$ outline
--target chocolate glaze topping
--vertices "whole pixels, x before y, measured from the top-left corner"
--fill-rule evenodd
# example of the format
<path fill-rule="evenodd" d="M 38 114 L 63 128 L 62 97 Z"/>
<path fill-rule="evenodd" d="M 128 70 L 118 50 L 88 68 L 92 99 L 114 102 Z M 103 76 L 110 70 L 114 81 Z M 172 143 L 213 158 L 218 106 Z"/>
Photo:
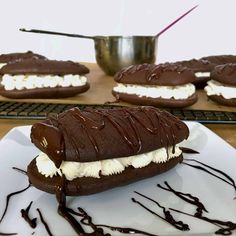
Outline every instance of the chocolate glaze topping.
<path fill-rule="evenodd" d="M 17 60 L 32 59 L 45 59 L 47 58 L 41 55 L 37 54 L 36 54 L 31 51 L 28 51 L 24 53 L 17 53 L 1 54 L 0 57 L 0 63 L 7 63 L 12 62 Z"/>
<path fill-rule="evenodd" d="M 209 60 L 201 59 L 190 59 L 192 60 L 178 61 L 172 64 L 179 65 L 181 65 L 190 69 L 195 73 L 198 72 L 211 72 L 214 68 L 215 65 L 208 61 Z"/>
<path fill-rule="evenodd" d="M 89 73 L 89 69 L 83 65 L 79 63 L 74 62 L 70 61 L 62 61 L 50 60 L 36 59 L 38 60 L 32 59 L 25 59 L 27 60 L 16 61 L 12 63 L 10 63 L 4 66 L 0 69 L 0 74 L 5 74 L 20 75 L 24 74 L 41 75 L 63 75 L 69 74 L 78 75 L 76 74 L 83 75 Z"/>
<path fill-rule="evenodd" d="M 195 76 L 193 72 L 187 68 L 176 64 L 167 63 L 158 65 L 148 64 L 134 65 L 123 69 L 119 72 L 115 74 L 114 78 L 116 82 L 121 83 L 129 84 L 150 85 L 156 85 L 173 86 L 180 85 L 193 82 L 196 80 Z"/>
<path fill-rule="evenodd" d="M 236 86 L 236 64 L 230 63 L 231 64 L 220 65 L 216 66 L 214 70 L 212 71 L 211 75 L 211 79 L 215 80 L 224 84 L 227 86 L 227 85 Z"/>
<path fill-rule="evenodd" d="M 215 65 L 219 65 L 231 63 L 236 63 L 236 55 L 216 55 L 214 56 L 209 56 L 201 58 L 202 60 L 206 60 L 210 62 Z"/>
<path fill-rule="evenodd" d="M 43 122 L 34 124 L 31 131 L 31 140 L 39 149 L 46 153 L 58 168 L 63 160 L 72 161 L 87 162 L 129 156 L 144 153 L 155 150 L 162 147 L 173 146 L 189 136 L 189 131 L 186 125 L 177 118 L 166 112 L 153 107 L 138 107 L 134 108 L 98 109 L 91 109 L 81 110 L 74 108 L 63 113 L 54 118 L 49 118 Z"/>

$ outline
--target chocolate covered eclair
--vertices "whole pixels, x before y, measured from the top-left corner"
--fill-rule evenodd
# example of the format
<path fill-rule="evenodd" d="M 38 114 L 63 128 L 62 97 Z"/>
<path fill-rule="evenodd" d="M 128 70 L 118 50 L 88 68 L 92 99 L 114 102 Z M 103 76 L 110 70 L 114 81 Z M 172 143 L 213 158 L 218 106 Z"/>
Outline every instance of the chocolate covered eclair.
<path fill-rule="evenodd" d="M 42 122 L 33 125 L 31 131 L 31 140 L 42 152 L 29 165 L 27 171 L 30 180 L 34 186 L 44 191 L 51 193 L 55 193 L 63 178 L 66 178 L 65 193 L 68 195 L 86 195 L 100 192 L 115 187 L 131 183 L 138 180 L 154 176 L 170 169 L 178 163 L 182 161 L 182 152 L 177 145 L 182 141 L 188 138 L 189 132 L 188 127 L 181 121 L 169 113 L 153 107 L 132 107 L 128 108 L 98 109 L 89 109 L 81 110 L 74 108 L 58 115 L 59 116 L 49 118 Z"/>
<path fill-rule="evenodd" d="M 200 58 L 203 60 L 206 60 L 213 64 L 214 66 L 226 64 L 231 63 L 236 63 L 236 55 L 215 55 L 211 56 L 208 56 Z"/>
<path fill-rule="evenodd" d="M 196 79 L 193 83 L 196 87 L 197 89 L 201 89 L 205 87 L 206 83 L 210 80 L 210 74 L 213 69 L 214 69 L 215 65 L 206 59 L 190 59 L 192 60 L 179 61 L 174 63 L 174 64 L 179 65 L 181 65 L 190 69 L 193 71 L 196 77 Z"/>
<path fill-rule="evenodd" d="M 219 65 L 215 67 L 211 74 L 211 79 L 212 80 L 208 81 L 206 88 L 205 86 L 205 91 L 207 92 L 207 96 L 212 100 L 220 104 L 228 106 L 232 106 L 236 107 L 236 63 L 228 63 L 230 64 Z"/>
<path fill-rule="evenodd" d="M 87 91 L 89 88 L 89 84 L 85 75 L 85 74 L 89 73 L 89 69 L 83 65 L 70 61 L 58 61 L 54 60 L 34 59 L 27 59 L 23 60 L 17 61 L 8 64 L 4 66 L 0 69 L 0 74 L 2 75 L 2 79 L 1 83 L 3 87 L 0 90 L 0 95 L 10 98 L 61 98 L 74 96 L 80 93 Z"/>
<path fill-rule="evenodd" d="M 197 101 L 197 97 L 195 87 L 192 83 L 196 80 L 194 73 L 189 69 L 180 65 L 176 65 L 168 63 L 156 65 L 148 64 L 134 65 L 123 69 L 115 75 L 114 79 L 118 84 L 113 88 L 112 93 L 118 100 L 122 100 L 131 103 L 141 105 L 150 105 L 160 107 L 184 107 L 189 106 L 193 104 Z"/>
<path fill-rule="evenodd" d="M 39 54 L 34 53 L 31 51 L 26 51 L 28 52 L 20 53 L 15 53 L 1 54 L 0 57 L 0 68 L 7 64 L 8 63 L 10 63 L 18 60 L 33 59 L 48 59 L 44 56 Z"/>

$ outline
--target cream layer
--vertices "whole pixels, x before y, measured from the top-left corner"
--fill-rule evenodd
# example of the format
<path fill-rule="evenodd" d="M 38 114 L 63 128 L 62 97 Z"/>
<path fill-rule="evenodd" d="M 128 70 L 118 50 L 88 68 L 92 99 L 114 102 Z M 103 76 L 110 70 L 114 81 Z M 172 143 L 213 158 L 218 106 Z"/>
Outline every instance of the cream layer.
<path fill-rule="evenodd" d="M 36 159 L 36 165 L 39 172 L 46 177 L 51 177 L 64 174 L 67 180 L 71 181 L 76 178 L 87 177 L 100 178 L 101 175 L 107 176 L 122 173 L 127 167 L 131 166 L 135 168 L 140 168 L 144 167 L 148 165 L 152 162 L 157 163 L 163 163 L 168 161 L 169 159 L 180 156 L 182 152 L 177 144 L 175 148 L 171 147 L 166 148 L 162 148 L 146 153 L 132 156 L 128 157 L 104 160 L 100 161 L 90 162 L 79 162 L 63 161 L 60 167 L 58 169 L 55 165 L 45 153 L 40 153 Z"/>
<path fill-rule="evenodd" d="M 236 86 L 231 86 L 224 84 L 223 84 L 219 82 L 214 80 L 211 80 L 207 82 L 207 86 L 204 89 L 207 93 L 208 96 L 215 95 L 220 96 L 220 95 L 224 97 L 226 99 L 231 99 L 236 98 Z"/>
<path fill-rule="evenodd" d="M 74 87 L 86 85 L 87 79 L 85 76 L 68 74 L 68 75 L 63 76 L 51 75 L 14 75 L 4 74 L 2 78 L 1 85 L 3 85 L 6 91 L 7 90 L 15 90 L 13 89 L 19 90 L 26 89 L 45 88 L 66 87 L 70 87 L 70 86 Z"/>
<path fill-rule="evenodd" d="M 136 95 L 140 97 L 160 98 L 167 99 L 173 98 L 176 99 L 186 99 L 192 96 L 195 92 L 195 87 L 193 84 L 189 83 L 184 85 L 172 86 L 159 86 L 151 85 L 153 86 L 147 85 L 140 85 L 124 84 L 118 83 L 116 87 L 113 88 L 113 91 L 121 93 Z"/>

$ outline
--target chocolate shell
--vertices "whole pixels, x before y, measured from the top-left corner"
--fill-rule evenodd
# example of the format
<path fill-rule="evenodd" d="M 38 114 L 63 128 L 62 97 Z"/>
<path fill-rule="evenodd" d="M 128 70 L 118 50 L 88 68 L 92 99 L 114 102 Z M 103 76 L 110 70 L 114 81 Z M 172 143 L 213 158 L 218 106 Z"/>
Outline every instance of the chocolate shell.
<path fill-rule="evenodd" d="M 47 59 L 47 58 L 39 54 L 36 54 L 31 51 L 28 51 L 24 53 L 17 53 L 1 54 L 0 57 L 0 63 L 7 63 L 12 62 L 17 60 L 32 59 Z"/>
<path fill-rule="evenodd" d="M 201 58 L 202 60 L 206 60 L 210 62 L 216 66 L 217 65 L 219 65 L 231 63 L 236 63 L 236 55 L 216 55 L 212 56 L 209 56 Z"/>
<path fill-rule="evenodd" d="M 174 167 L 183 160 L 182 154 L 178 157 L 176 157 L 164 163 L 152 163 L 142 168 L 135 168 L 129 167 L 125 169 L 122 173 L 109 176 L 102 176 L 99 178 L 85 177 L 73 179 L 72 181 L 67 181 L 64 187 L 64 194 L 74 196 L 78 195 L 79 196 L 93 194 L 107 190 L 115 187 L 122 186 L 147 178 L 149 178 L 167 171 Z M 39 173 L 37 168 L 35 159 L 30 162 L 27 168 L 27 174 L 32 184 L 39 189 L 46 192 L 54 194 L 58 191 L 58 187 L 61 187 L 62 178 L 60 175 L 52 177 L 54 178 L 46 177 Z"/>
<path fill-rule="evenodd" d="M 215 67 L 211 74 L 211 79 L 215 80 L 221 83 L 232 86 L 236 86 L 236 64 L 231 63 L 229 64 L 219 65 Z"/>
<path fill-rule="evenodd" d="M 194 82 L 196 78 L 193 72 L 189 69 L 180 65 L 176 65 L 168 63 L 164 63 L 166 64 L 161 64 L 157 65 L 149 64 L 133 65 L 127 68 L 122 69 L 120 72 L 116 73 L 114 77 L 115 81 L 119 83 L 132 84 L 145 85 L 172 86 L 181 85 Z"/>
<path fill-rule="evenodd" d="M 228 106 L 236 107 L 236 98 L 227 99 L 220 95 L 210 95 L 212 96 L 208 96 L 211 100 L 215 102 L 223 105 Z"/>
<path fill-rule="evenodd" d="M 99 109 L 89 109 L 81 110 L 74 108 L 58 115 L 57 117 L 49 118 L 42 122 L 34 124 L 31 131 L 31 140 L 42 152 L 46 153 L 53 162 L 59 167 L 62 161 L 88 162 L 97 161 L 114 158 L 125 157 L 149 152 L 157 149 L 163 147 L 173 146 L 188 137 L 189 133 L 188 127 L 181 121 L 169 113 L 153 107 L 131 107 L 129 108 Z"/>
<path fill-rule="evenodd" d="M 182 108 L 193 105 L 193 104 L 197 102 L 198 98 L 197 93 L 195 93 L 191 96 L 187 98 L 183 99 L 176 99 L 172 98 L 168 99 L 164 98 L 154 98 L 142 96 L 138 96 L 134 94 L 121 93 L 114 91 L 112 91 L 112 93 L 116 98 L 118 100 L 125 101 L 132 104 L 147 106 L 163 107 L 168 108 Z"/>
<path fill-rule="evenodd" d="M 192 60 L 179 61 L 172 64 L 179 65 L 180 65 L 188 68 L 192 70 L 194 73 L 199 72 L 211 72 L 214 68 L 215 65 L 210 62 L 211 61 L 201 59 L 197 60 L 198 59 L 190 59 Z"/>
<path fill-rule="evenodd" d="M 32 59 L 25 59 L 27 60 L 16 61 L 12 63 L 10 63 L 4 66 L 0 69 L 0 74 L 23 75 L 21 74 L 42 75 L 64 75 L 69 74 L 78 75 L 76 74 L 83 75 L 89 73 L 89 69 L 85 66 L 75 62 L 69 61 L 62 61 L 50 60 L 36 59 L 38 60 Z"/>
<path fill-rule="evenodd" d="M 15 90 L 6 90 L 2 87 L 0 87 L 0 95 L 6 97 L 6 98 L 17 99 L 49 99 L 64 98 L 76 96 L 78 94 L 86 92 L 90 87 L 89 83 L 84 84 L 86 85 L 78 86 L 65 87 L 45 88 L 25 89 L 19 90 L 13 89 Z"/>

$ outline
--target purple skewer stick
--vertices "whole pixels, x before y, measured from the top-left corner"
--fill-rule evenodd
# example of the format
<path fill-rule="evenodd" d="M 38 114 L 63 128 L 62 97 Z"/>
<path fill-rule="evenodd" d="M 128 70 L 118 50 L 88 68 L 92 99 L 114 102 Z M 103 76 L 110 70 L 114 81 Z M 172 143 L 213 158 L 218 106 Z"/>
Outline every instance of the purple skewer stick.
<path fill-rule="evenodd" d="M 182 15 L 166 27 L 154 36 L 154 38 L 157 38 L 158 37 L 171 27 L 184 17 L 187 15 L 196 8 L 199 6 L 197 5 L 195 6 Z"/>

